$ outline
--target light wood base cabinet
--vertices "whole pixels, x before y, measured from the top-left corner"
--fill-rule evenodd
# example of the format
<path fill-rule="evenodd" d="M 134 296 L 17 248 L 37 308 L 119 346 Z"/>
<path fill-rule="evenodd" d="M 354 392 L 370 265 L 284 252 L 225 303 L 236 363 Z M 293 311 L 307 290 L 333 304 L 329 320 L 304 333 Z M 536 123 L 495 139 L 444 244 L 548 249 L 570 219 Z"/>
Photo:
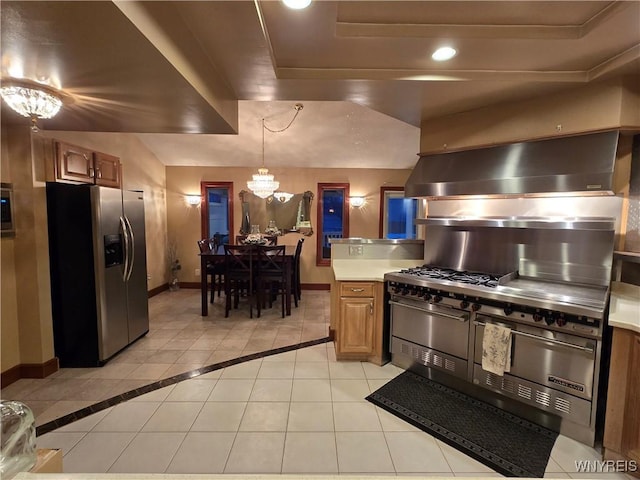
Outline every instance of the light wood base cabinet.
<path fill-rule="evenodd" d="M 605 460 L 622 460 L 632 467 L 634 461 L 636 470 L 627 472 L 634 476 L 640 478 L 640 334 L 622 328 L 614 328 L 607 399 L 603 445 L 604 449 L 603 455 Z"/>
<path fill-rule="evenodd" d="M 388 349 L 384 344 L 384 282 L 356 282 L 336 281 L 333 285 L 333 297 L 332 306 L 335 322 L 335 334 L 336 356 L 337 360 L 353 360 L 368 361 L 381 366 L 389 361 Z"/>

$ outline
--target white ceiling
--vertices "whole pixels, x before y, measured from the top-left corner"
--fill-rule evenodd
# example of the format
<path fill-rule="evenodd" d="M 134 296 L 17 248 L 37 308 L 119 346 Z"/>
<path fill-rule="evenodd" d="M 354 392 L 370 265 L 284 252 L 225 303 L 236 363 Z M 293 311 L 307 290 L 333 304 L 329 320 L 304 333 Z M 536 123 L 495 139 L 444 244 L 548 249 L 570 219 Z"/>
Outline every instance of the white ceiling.
<path fill-rule="evenodd" d="M 2 21 L 2 77 L 17 75 L 34 79 L 46 78 L 74 98 L 55 119 L 40 122 L 43 129 L 136 133 L 166 165 L 259 165 L 261 161 L 261 119 L 265 117 L 268 126 L 289 123 L 296 101 L 306 105 L 287 132 L 265 135 L 266 167 L 285 165 L 373 168 L 410 168 L 419 149 L 419 128 L 421 121 L 485 106 L 575 88 L 588 83 L 624 75 L 640 75 L 640 1 L 315 1 L 304 11 L 289 10 L 276 0 L 191 1 L 113 1 L 35 2 L 3 0 L 0 6 Z M 429 58 L 432 51 L 446 42 L 460 51 L 452 61 L 438 64 Z M 2 123 L 26 122 L 2 105 Z"/>

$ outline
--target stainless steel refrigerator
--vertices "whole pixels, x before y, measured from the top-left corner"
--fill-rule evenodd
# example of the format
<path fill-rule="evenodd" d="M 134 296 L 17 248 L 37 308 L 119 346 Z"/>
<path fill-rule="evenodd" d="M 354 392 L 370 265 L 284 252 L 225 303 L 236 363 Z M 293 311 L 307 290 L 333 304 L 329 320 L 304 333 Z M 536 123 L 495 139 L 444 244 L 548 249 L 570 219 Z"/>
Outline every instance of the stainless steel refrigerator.
<path fill-rule="evenodd" d="M 75 185 L 50 182 L 46 186 L 50 261 L 54 348 L 61 367 L 85 367 L 102 365 L 118 352 L 148 332 L 149 327 L 143 194 L 95 185 Z"/>

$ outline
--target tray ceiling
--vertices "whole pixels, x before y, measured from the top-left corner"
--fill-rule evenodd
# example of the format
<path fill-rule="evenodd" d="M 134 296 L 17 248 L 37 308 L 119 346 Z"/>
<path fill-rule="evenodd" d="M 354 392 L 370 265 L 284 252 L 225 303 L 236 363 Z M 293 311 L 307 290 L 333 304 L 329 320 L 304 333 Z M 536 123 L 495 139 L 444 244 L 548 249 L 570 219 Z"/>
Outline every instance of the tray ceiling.
<path fill-rule="evenodd" d="M 569 89 L 591 82 L 640 72 L 640 2 L 634 1 L 468 1 L 314 1 L 305 11 L 288 10 L 280 1 L 147 1 L 1 2 L 3 76 L 18 75 L 34 79 L 48 79 L 75 98 L 55 119 L 41 122 L 44 129 L 137 133 L 165 164 L 186 164 L 173 153 L 182 141 L 189 148 L 191 165 L 228 164 L 217 157 L 235 141 L 220 138 L 237 132 L 240 159 L 247 165 L 260 165 L 259 144 L 253 126 L 268 112 L 287 108 L 295 102 L 307 103 L 295 125 L 299 130 L 292 145 L 280 147 L 312 152 L 319 138 L 332 138 L 333 150 L 323 150 L 341 166 L 408 168 L 415 163 L 421 121 L 488 105 Z M 437 63 L 430 56 L 434 49 L 446 43 L 455 47 L 459 54 L 449 62 Z M 337 162 L 341 151 L 352 149 L 369 145 L 371 149 Z M 25 121 L 2 106 L 2 123 Z M 357 138 L 344 130 L 358 118 Z M 168 137 L 163 134 L 201 134 L 205 136 Z"/>

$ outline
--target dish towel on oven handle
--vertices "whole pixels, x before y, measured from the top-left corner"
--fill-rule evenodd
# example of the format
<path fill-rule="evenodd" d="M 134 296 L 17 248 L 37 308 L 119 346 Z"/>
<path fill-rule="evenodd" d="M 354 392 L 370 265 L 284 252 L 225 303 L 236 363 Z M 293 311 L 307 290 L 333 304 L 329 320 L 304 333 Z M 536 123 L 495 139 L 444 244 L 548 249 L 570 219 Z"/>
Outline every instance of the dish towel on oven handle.
<path fill-rule="evenodd" d="M 503 326 L 490 323 L 485 323 L 484 330 L 482 348 L 482 369 L 503 377 L 505 372 L 509 372 L 511 361 L 511 329 Z"/>

